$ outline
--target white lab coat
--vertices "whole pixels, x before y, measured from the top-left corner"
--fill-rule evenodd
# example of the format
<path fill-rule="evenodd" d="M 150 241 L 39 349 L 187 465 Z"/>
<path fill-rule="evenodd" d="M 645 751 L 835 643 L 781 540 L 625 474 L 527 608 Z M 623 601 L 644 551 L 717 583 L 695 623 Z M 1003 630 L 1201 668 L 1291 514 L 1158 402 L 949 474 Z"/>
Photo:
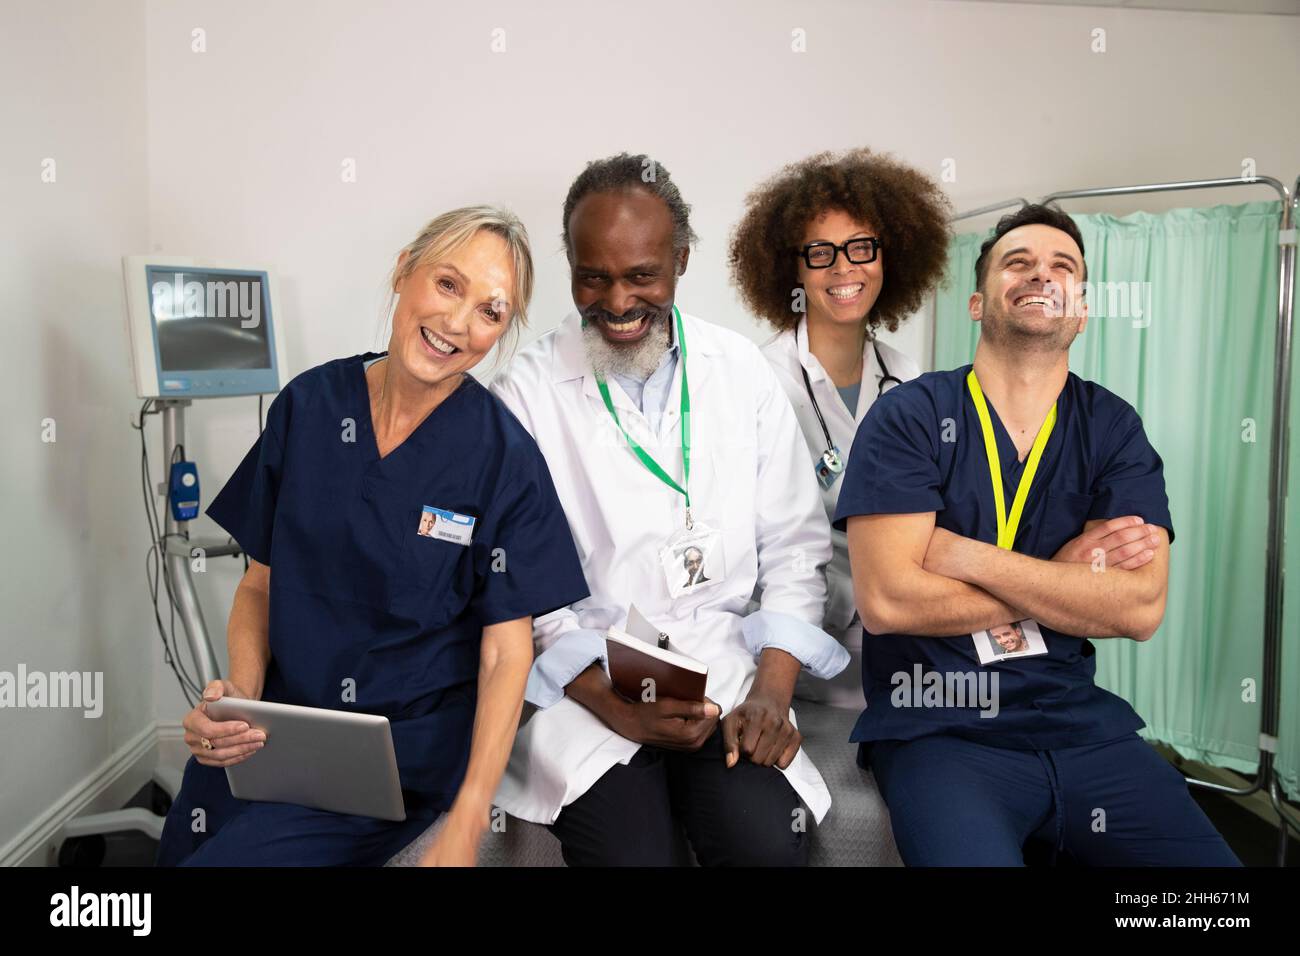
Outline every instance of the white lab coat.
<path fill-rule="evenodd" d="M 684 526 L 684 499 L 647 470 L 621 438 L 602 401 L 583 346 L 579 314 L 571 313 L 559 327 L 522 350 L 491 387 L 535 437 L 546 459 L 581 557 L 592 597 L 535 621 L 535 646 L 539 654 L 570 630 L 625 626 L 630 602 L 671 637 L 673 648 L 708 664 L 706 695 L 727 713 L 744 700 L 756 673 L 757 663 L 743 636 L 742 621 L 757 587 L 761 608 L 792 616 L 834 650 L 820 629 L 826 598 L 824 567 L 831 555 L 830 529 L 789 401 L 757 347 L 743 336 L 683 313 L 691 405 L 691 492 L 693 516 L 722 532 L 727 574 L 719 583 L 675 599 L 670 598 L 658 554 L 671 534 Z M 520 729 L 495 803 L 521 819 L 548 824 L 614 765 L 627 763 L 641 745 L 619 735 L 583 706 L 567 697 L 533 712 Z M 682 363 L 679 359 L 656 435 L 616 381 L 608 382 L 612 400 L 627 431 L 680 484 L 683 473 L 679 426 Z M 819 822 L 832 801 L 820 774 L 802 749 L 783 773 Z M 839 670 L 848 661 L 836 651 Z"/>
<path fill-rule="evenodd" d="M 771 364 L 794 409 L 809 452 L 807 470 L 813 471 L 826 449 L 825 436 L 809 397 L 800 369 L 806 370 L 816 400 L 847 470 L 852 445 L 858 426 L 874 402 L 883 374 L 869 338 L 864 344 L 862 381 L 856 412 L 851 416 L 831 379 L 808 347 L 806 319 L 801 319 L 796 329 L 782 331 L 762 346 L 762 352 Z M 827 569 L 828 598 L 823 628 L 842 642 L 851 655 L 851 664 L 833 681 L 810 681 L 801 676 L 796 696 L 841 706 L 861 708 L 864 704 L 861 682 L 862 624 L 857 620 L 846 533 L 833 530 L 833 558 Z M 905 382 L 921 374 L 917 363 L 897 349 L 877 340 L 881 356 L 891 376 Z M 845 473 L 828 489 L 818 487 L 828 520 L 833 519 Z"/>

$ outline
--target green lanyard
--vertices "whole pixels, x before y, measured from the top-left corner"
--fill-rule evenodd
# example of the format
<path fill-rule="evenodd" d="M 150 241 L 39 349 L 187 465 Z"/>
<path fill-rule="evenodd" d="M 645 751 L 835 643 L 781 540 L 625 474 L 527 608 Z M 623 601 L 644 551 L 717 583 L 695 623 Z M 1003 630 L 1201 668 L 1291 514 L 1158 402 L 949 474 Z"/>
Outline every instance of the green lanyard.
<path fill-rule="evenodd" d="M 1012 549 L 1027 497 L 1048 439 L 1057 420 L 1057 407 L 1055 402 L 1040 428 L 1026 462 L 1026 466 L 1018 485 L 1010 516 L 1007 515 L 999 456 L 990 417 L 982 390 L 973 368 L 967 376 L 967 382 L 981 424 L 992 481 L 997 520 L 998 548 Z"/>
<path fill-rule="evenodd" d="M 675 481 L 627 432 L 620 420 L 611 399 L 609 390 L 603 377 L 597 374 L 596 378 L 599 391 L 606 407 L 633 452 L 645 467 L 661 481 L 684 496 L 686 508 L 685 516 L 687 529 L 692 529 L 691 504 L 689 492 Z M 689 487 L 690 463 L 690 401 L 686 362 L 687 354 L 683 325 L 680 313 L 674 304 L 673 313 L 676 321 L 677 339 L 681 354 L 682 369 L 680 403 L 680 428 L 684 478 L 683 483 Z"/>

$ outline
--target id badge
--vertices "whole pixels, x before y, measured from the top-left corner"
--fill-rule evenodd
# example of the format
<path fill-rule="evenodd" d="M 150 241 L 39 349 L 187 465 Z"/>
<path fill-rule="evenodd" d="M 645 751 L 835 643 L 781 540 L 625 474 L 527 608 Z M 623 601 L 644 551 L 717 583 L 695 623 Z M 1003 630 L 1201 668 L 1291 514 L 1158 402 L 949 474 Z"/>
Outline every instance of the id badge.
<path fill-rule="evenodd" d="M 822 488 L 827 491 L 834 485 L 844 470 L 843 458 L 837 446 L 833 446 L 825 452 L 820 457 L 814 464 L 815 473 Z"/>
<path fill-rule="evenodd" d="M 984 665 L 1014 658 L 1044 655 L 1047 651 L 1045 641 L 1036 622 L 1031 618 L 972 633 L 972 637 L 980 663 Z"/>
<path fill-rule="evenodd" d="M 678 532 L 659 553 L 669 596 L 676 598 L 717 585 L 724 580 L 726 572 L 721 533 L 700 522 L 695 522 L 691 529 Z"/>
<path fill-rule="evenodd" d="M 465 547 L 471 543 L 476 522 L 476 517 L 426 505 L 422 509 L 421 517 L 417 533 L 422 536 L 445 540 Z"/>

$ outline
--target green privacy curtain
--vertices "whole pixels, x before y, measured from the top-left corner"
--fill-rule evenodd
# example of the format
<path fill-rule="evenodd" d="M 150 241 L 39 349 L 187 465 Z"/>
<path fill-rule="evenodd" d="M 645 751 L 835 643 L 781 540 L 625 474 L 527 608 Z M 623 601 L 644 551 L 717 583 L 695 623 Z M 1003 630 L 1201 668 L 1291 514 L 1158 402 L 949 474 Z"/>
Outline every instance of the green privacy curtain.
<path fill-rule="evenodd" d="M 1081 377 L 1099 382 L 1133 404 L 1144 421 L 1149 438 L 1162 457 L 1175 530 L 1167 610 L 1162 626 L 1151 642 L 1097 641 L 1098 682 L 1131 702 L 1148 725 L 1143 735 L 1173 746 L 1186 757 L 1248 773 L 1256 771 L 1260 714 L 1268 470 L 1278 290 L 1280 202 L 1257 203 L 1126 216 L 1075 215 L 1085 243 L 1090 283 L 1088 327 L 1072 346 L 1069 365 Z M 1288 516 L 1279 773 L 1288 794 L 1296 798 L 1300 785 L 1300 492 L 1293 492 Z M 948 280 L 936 300 L 935 369 L 950 369 L 971 362 L 979 332 L 967 309 L 979 246 L 992 231 L 953 237 Z M 1292 434 L 1300 427 L 1300 372 L 1293 371 Z M 1300 478 L 1300 442 L 1293 437 L 1290 452 L 1291 485 Z"/>

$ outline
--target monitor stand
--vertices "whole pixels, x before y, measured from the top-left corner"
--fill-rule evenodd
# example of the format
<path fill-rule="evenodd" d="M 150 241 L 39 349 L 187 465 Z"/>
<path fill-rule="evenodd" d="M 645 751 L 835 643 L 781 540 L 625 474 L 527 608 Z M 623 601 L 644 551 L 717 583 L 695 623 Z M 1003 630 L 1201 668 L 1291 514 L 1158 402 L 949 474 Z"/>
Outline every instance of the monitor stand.
<path fill-rule="evenodd" d="M 175 521 L 168 501 L 164 508 L 163 538 L 158 544 L 164 561 L 163 584 L 181 619 L 201 687 L 221 677 L 194 586 L 190 564 L 196 548 L 202 548 L 206 558 L 243 553 L 238 544 L 221 541 L 199 542 L 188 537 L 188 521 Z M 77 817 L 64 825 L 56 839 L 59 865 L 96 866 L 101 862 L 106 848 L 104 835 L 128 831 L 141 831 L 160 841 L 167 808 L 180 790 L 182 774 L 179 770 L 156 762 L 150 778 L 167 797 L 155 796 L 153 809 L 127 808 Z M 171 451 L 184 443 L 185 428 L 184 413 L 191 399 L 165 399 L 154 402 L 163 418 L 163 479 L 156 487 L 157 495 L 167 499 Z"/>

